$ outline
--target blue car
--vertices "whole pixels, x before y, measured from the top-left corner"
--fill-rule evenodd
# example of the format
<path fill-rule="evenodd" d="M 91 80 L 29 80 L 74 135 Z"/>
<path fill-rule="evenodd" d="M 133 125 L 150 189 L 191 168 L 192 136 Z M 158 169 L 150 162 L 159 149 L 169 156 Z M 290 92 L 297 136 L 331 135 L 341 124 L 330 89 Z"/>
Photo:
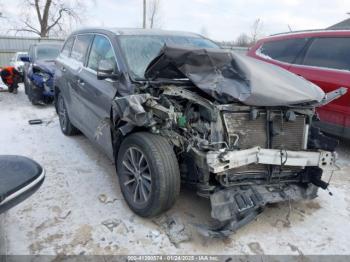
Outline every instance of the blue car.
<path fill-rule="evenodd" d="M 49 104 L 53 102 L 54 98 L 54 93 L 53 78 L 55 70 L 55 60 L 59 53 L 61 48 L 61 44 L 42 43 L 31 45 L 27 56 L 21 59 L 25 62 L 24 71 L 24 78 L 25 92 L 32 104 L 36 105 L 41 104 Z"/>

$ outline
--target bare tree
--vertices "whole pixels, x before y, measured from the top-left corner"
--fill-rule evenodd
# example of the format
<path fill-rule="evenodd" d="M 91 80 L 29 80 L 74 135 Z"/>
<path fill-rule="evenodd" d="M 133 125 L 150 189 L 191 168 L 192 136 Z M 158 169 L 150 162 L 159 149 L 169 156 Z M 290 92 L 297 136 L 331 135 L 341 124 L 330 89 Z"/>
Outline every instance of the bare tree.
<path fill-rule="evenodd" d="M 250 40 L 248 35 L 244 33 L 243 33 L 239 35 L 236 40 L 235 43 L 236 46 L 245 47 L 246 47 L 250 45 Z"/>
<path fill-rule="evenodd" d="M 161 27 L 160 15 L 161 9 L 161 1 L 159 0 L 150 0 L 149 3 L 149 27 L 152 28 Z"/>
<path fill-rule="evenodd" d="M 47 37 L 53 34 L 59 34 L 59 32 L 64 32 L 66 28 L 71 26 L 73 22 L 79 22 L 82 16 L 85 11 L 85 5 L 87 1 L 79 0 L 72 1 L 66 0 L 24 0 L 23 5 L 23 15 L 19 23 L 20 25 L 15 28 L 15 32 L 27 32 L 36 34 L 41 37 Z"/>
<path fill-rule="evenodd" d="M 255 44 L 257 41 L 261 36 L 263 28 L 263 24 L 261 19 L 259 18 L 254 21 L 254 22 L 251 29 L 251 44 Z"/>

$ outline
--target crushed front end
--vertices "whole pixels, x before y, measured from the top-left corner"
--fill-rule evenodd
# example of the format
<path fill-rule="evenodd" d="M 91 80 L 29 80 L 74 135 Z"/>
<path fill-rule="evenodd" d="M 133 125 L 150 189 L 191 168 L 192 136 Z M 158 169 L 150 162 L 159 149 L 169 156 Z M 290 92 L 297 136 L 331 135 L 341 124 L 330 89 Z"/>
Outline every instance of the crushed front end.
<path fill-rule="evenodd" d="M 180 167 L 182 181 L 195 186 L 197 194 L 210 200 L 212 209 L 211 216 L 219 223 L 214 227 L 198 225 L 199 232 L 210 237 L 222 237 L 227 236 L 240 227 L 253 220 L 267 204 L 285 201 L 311 199 L 316 198 L 318 188 L 326 189 L 329 184 L 321 179 L 324 172 L 333 172 L 336 168 L 336 157 L 335 148 L 338 142 L 325 136 L 311 124 L 316 118 L 315 103 L 321 102 L 325 96 L 323 92 L 302 79 L 269 66 L 266 70 L 264 65 L 259 65 L 239 64 L 239 59 L 229 62 L 233 59 L 226 54 L 206 51 L 196 55 L 197 50 L 166 49 L 149 67 L 145 74 L 178 79 L 188 77 L 191 81 L 160 80 L 150 81 L 138 85 L 136 93 L 129 96 L 117 97 L 114 101 L 114 114 L 118 120 L 116 124 L 123 135 L 142 129 L 167 138 L 174 148 Z M 274 88 L 272 79 L 261 78 L 259 83 L 254 84 L 253 73 L 248 70 L 253 68 L 263 76 L 264 70 L 275 72 L 276 77 L 280 76 L 278 83 L 279 92 L 285 92 L 285 97 L 278 98 L 265 92 Z M 203 72 L 197 67 L 206 55 L 218 63 L 214 66 L 205 64 Z M 186 57 L 186 67 L 181 67 L 185 62 L 171 58 L 172 52 L 181 58 Z M 299 86 L 299 90 L 290 89 L 291 82 L 295 81 L 295 86 Z M 300 103 L 306 96 L 312 103 Z M 303 84 L 306 88 L 304 94 L 300 91 Z M 282 86 L 282 79 L 288 84 Z M 193 63 L 188 60 L 192 55 Z M 179 71 L 184 74 L 178 76 Z"/>
<path fill-rule="evenodd" d="M 48 104 L 52 102 L 54 97 L 54 83 L 53 85 L 54 80 L 53 75 L 54 75 L 54 71 L 52 68 L 51 64 L 47 65 L 47 62 L 41 62 L 34 65 L 29 69 L 28 74 L 28 79 L 30 83 L 30 91 L 31 99 L 36 102 L 42 102 Z"/>
<path fill-rule="evenodd" d="M 272 108 L 245 106 L 238 104 L 216 105 L 191 91 L 191 87 L 173 86 L 148 87 L 148 91 L 154 94 L 142 94 L 116 99 L 115 108 L 119 114 L 124 114 L 122 119 L 129 123 L 121 128 L 126 132 L 137 126 L 147 127 L 149 131 L 167 138 L 174 147 L 181 169 L 181 174 L 183 182 L 195 185 L 197 189 L 197 194 L 210 199 L 212 208 L 211 216 L 220 222 L 220 227 L 214 228 L 199 226 L 200 232 L 211 237 L 226 236 L 253 219 L 261 212 L 266 204 L 284 201 L 308 199 L 316 198 L 318 187 L 326 189 L 328 184 L 320 179 L 323 173 L 335 170 L 336 155 L 334 150 L 338 142 L 325 137 L 316 129 L 311 127 L 315 112 L 313 109 L 288 108 L 278 107 Z"/>

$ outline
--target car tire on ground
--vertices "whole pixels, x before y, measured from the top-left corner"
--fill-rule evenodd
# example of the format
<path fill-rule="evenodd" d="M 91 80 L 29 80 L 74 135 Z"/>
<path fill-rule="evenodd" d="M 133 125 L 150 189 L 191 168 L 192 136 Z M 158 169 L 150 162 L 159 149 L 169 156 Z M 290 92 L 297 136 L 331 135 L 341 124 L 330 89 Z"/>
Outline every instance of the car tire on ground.
<path fill-rule="evenodd" d="M 59 118 L 59 120 L 62 133 L 68 136 L 71 136 L 79 134 L 79 131 L 70 121 L 66 107 L 64 100 L 64 99 L 61 93 L 58 93 L 56 105 Z"/>
<path fill-rule="evenodd" d="M 54 97 L 49 96 L 45 96 L 43 100 L 44 103 L 48 105 L 53 103 L 54 101 Z"/>
<path fill-rule="evenodd" d="M 28 95 L 28 92 L 29 86 L 27 77 L 24 75 L 23 78 L 25 94 Z"/>
<path fill-rule="evenodd" d="M 33 94 L 32 84 L 30 83 L 28 83 L 27 88 L 27 95 L 30 102 L 34 105 L 39 105 L 39 102 L 36 100 L 34 95 Z"/>
<path fill-rule="evenodd" d="M 164 212 L 173 206 L 180 192 L 180 175 L 178 161 L 172 147 L 166 139 L 160 136 L 145 132 L 140 132 L 129 135 L 122 143 L 118 153 L 117 162 L 117 172 L 122 193 L 129 207 L 138 215 L 144 217 L 152 217 Z"/>

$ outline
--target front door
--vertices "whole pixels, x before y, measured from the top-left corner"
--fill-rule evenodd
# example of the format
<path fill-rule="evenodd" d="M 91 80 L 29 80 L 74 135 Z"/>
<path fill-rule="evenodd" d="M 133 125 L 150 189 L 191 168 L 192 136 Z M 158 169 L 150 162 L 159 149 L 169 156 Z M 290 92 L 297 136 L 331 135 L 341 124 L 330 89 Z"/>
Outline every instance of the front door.
<path fill-rule="evenodd" d="M 79 84 L 79 94 L 83 109 L 83 121 L 87 123 L 88 127 L 86 135 L 93 141 L 113 160 L 113 153 L 111 135 L 111 125 L 110 121 L 112 101 L 115 96 L 117 91 L 118 81 L 110 79 L 100 80 L 97 79 L 97 71 L 99 64 L 102 60 L 110 60 L 115 66 L 117 71 L 117 65 L 115 53 L 110 41 L 105 35 L 95 35 L 86 64 L 79 73 L 77 80 Z"/>

